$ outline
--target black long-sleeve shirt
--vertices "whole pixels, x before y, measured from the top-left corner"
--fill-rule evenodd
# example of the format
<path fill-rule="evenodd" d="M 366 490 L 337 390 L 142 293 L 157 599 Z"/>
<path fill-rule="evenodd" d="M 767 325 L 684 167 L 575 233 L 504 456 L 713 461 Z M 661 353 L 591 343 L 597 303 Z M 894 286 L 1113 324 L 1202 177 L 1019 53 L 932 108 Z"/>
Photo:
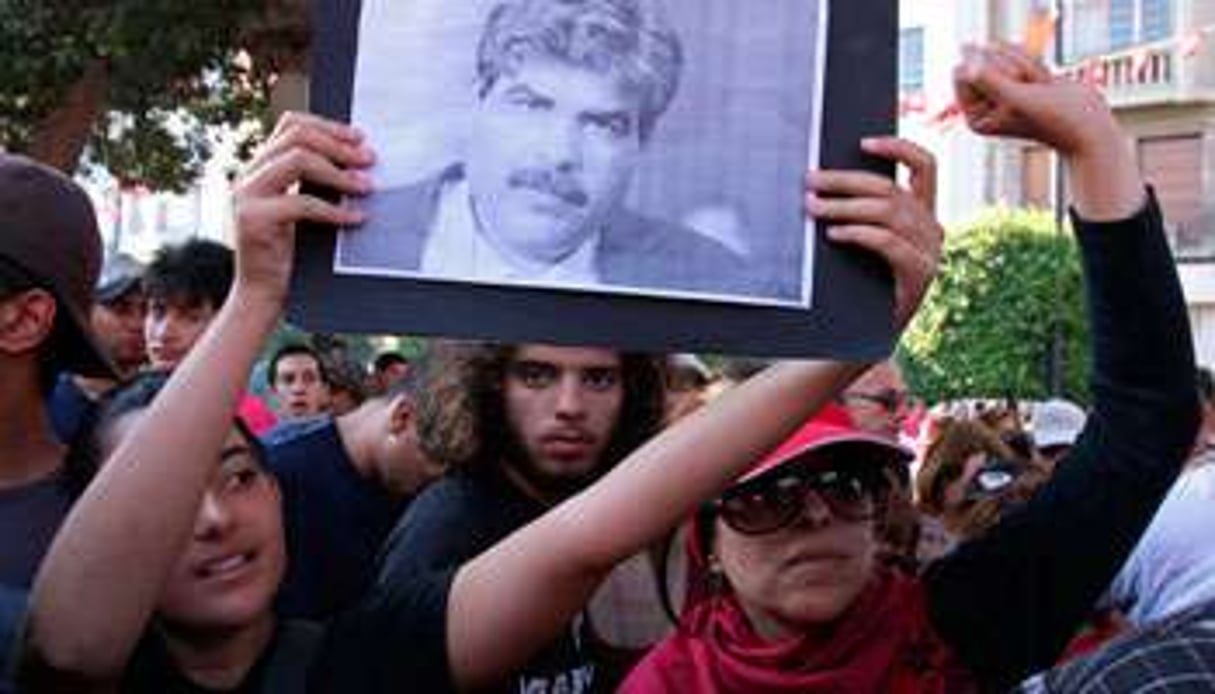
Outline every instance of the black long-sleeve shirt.
<path fill-rule="evenodd" d="M 1081 436 L 1052 479 L 1030 502 L 1013 512 L 989 532 L 934 564 L 925 575 L 930 618 L 936 631 L 983 683 L 1003 688 L 1051 665 L 1130 553 L 1183 464 L 1197 429 L 1199 416 L 1191 339 L 1184 301 L 1156 202 L 1152 195 L 1136 216 L 1119 222 L 1091 223 L 1072 214 L 1087 283 L 1088 313 L 1092 328 L 1094 406 Z"/>

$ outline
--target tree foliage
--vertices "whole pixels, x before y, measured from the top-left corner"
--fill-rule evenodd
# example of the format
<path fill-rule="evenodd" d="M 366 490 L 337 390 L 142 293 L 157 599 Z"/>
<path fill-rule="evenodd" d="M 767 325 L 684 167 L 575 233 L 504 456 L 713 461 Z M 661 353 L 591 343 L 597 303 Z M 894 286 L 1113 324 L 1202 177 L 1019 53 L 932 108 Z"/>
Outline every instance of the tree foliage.
<path fill-rule="evenodd" d="M 997 210 L 948 235 L 944 251 L 942 272 L 902 343 L 900 355 L 911 387 L 930 401 L 968 397 L 1015 397 L 1025 399 L 1040 399 L 1050 396 L 1050 367 L 1056 328 L 1062 340 L 1063 394 L 1078 401 L 1087 401 L 1088 335 L 1078 251 L 1071 234 L 1058 235 L 1053 218 L 1046 212 Z"/>
<path fill-rule="evenodd" d="M 89 163 L 105 166 L 127 184 L 179 191 L 189 186 L 210 155 L 213 128 L 243 126 L 265 114 L 273 66 L 255 64 L 246 48 L 247 27 L 261 17 L 268 0 L 0 0 L 0 147 L 26 153 L 70 171 L 84 152 Z"/>

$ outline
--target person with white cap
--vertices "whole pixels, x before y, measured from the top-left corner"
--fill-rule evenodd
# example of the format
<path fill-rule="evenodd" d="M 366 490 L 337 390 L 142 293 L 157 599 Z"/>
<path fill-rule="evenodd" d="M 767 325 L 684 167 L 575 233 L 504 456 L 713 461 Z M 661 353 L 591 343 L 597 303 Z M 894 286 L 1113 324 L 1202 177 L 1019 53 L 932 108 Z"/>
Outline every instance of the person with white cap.
<path fill-rule="evenodd" d="M 1074 403 L 1064 399 L 1053 399 L 1035 404 L 1032 411 L 1031 426 L 1033 442 L 1038 452 L 1045 461 L 1053 465 L 1067 452 L 1071 449 L 1085 424 L 1087 416 L 1082 408 Z"/>

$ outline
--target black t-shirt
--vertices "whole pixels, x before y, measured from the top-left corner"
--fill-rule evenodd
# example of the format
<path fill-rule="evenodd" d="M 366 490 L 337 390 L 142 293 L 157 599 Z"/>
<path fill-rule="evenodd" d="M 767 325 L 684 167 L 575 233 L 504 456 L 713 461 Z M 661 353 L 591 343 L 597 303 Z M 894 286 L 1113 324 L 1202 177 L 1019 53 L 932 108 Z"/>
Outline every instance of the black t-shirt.
<path fill-rule="evenodd" d="M 312 678 L 327 692 L 454 692 L 446 651 L 446 604 L 451 582 L 458 567 L 547 510 L 542 505 L 523 495 L 495 469 L 474 474 L 454 474 L 430 486 L 415 500 L 387 541 L 377 586 L 358 608 L 340 617 L 330 628 L 324 660 Z M 501 690 L 532 693 L 592 691 L 595 666 L 581 636 L 581 619 L 577 619 L 564 634 L 502 686 Z M 511 595 L 501 595 L 502 601 L 510 601 Z"/>
<path fill-rule="evenodd" d="M 170 656 L 162 639 L 154 630 L 150 630 L 138 647 L 124 675 L 120 691 L 124 694 L 299 694 L 306 691 L 308 672 L 322 638 L 323 629 L 316 624 L 302 621 L 281 622 L 269 646 L 237 687 L 225 689 L 211 689 L 190 681 L 177 667 Z"/>
<path fill-rule="evenodd" d="M 405 508 L 406 501 L 392 496 L 377 483 L 359 475 L 343 444 L 333 419 L 327 418 L 282 425 L 264 436 L 268 465 L 279 481 L 283 499 L 285 540 L 290 561 L 277 597 L 276 611 L 281 617 L 315 620 L 326 620 L 361 597 L 375 579 L 375 560 L 387 536 Z"/>

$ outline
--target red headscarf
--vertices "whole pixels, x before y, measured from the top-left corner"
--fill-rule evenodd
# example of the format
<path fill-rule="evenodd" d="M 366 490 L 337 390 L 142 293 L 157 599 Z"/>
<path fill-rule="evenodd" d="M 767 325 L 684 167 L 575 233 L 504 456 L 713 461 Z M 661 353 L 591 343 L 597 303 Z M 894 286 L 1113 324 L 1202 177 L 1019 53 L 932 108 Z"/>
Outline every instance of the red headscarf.
<path fill-rule="evenodd" d="M 756 634 L 735 598 L 728 594 L 705 600 L 692 607 L 676 632 L 648 654 L 629 675 L 619 692 L 649 694 L 656 692 L 838 693 L 891 692 L 897 694 L 977 691 L 977 687 L 930 627 L 925 611 L 923 590 L 917 581 L 899 574 L 882 572 L 837 622 L 779 642 L 768 641 Z"/>

